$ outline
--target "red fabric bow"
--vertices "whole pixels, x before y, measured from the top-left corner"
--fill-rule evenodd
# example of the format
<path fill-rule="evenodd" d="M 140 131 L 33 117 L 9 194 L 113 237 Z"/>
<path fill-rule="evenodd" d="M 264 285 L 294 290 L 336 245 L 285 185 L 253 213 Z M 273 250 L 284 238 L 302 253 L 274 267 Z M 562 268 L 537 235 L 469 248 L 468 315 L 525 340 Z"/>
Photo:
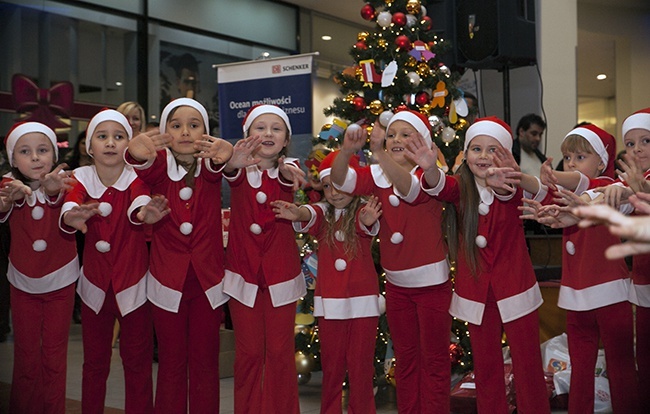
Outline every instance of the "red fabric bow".
<path fill-rule="evenodd" d="M 43 123 L 53 129 L 60 128 L 66 128 L 70 126 L 60 121 L 57 117 L 69 118 L 73 104 L 73 99 L 74 91 L 72 83 L 66 81 L 55 84 L 49 89 L 43 89 L 38 87 L 32 80 L 25 76 L 20 74 L 15 74 L 12 79 L 12 93 L 15 110 L 19 113 L 29 112 L 31 114 L 26 117 L 21 119 L 21 121 L 31 121 Z"/>

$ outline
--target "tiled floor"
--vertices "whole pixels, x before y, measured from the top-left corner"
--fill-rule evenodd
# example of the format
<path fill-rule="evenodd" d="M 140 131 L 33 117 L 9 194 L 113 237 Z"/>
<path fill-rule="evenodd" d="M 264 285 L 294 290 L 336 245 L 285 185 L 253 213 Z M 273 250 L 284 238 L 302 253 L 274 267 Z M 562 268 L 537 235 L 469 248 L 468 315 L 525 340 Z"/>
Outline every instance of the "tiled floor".
<path fill-rule="evenodd" d="M 81 397 L 82 351 L 81 334 L 81 325 L 71 325 L 68 355 L 67 391 L 67 399 L 79 401 Z M 113 356 L 110 374 L 107 385 L 106 406 L 120 409 L 124 409 L 124 390 L 123 373 L 119 351 L 116 347 L 113 351 Z M 310 382 L 299 387 L 301 413 L 319 413 L 320 399 L 321 372 L 313 372 Z M 0 344 L 0 383 L 10 384 L 13 366 L 13 339 L 10 334 L 8 341 Z M 395 402 L 394 391 L 388 387 L 378 390 L 376 401 L 377 401 L 377 413 L 397 413 Z M 221 398 L 220 413 L 233 413 L 233 377 L 221 379 L 220 386 Z M 3 412 L 3 407 L 8 407 L 8 401 L 0 401 L 0 412 Z M 8 391 L 0 393 L 0 398 L 8 399 Z M 153 369 L 154 377 L 157 372 L 157 364 L 153 363 Z M 69 409 L 67 413 L 80 412 L 75 409 Z"/>

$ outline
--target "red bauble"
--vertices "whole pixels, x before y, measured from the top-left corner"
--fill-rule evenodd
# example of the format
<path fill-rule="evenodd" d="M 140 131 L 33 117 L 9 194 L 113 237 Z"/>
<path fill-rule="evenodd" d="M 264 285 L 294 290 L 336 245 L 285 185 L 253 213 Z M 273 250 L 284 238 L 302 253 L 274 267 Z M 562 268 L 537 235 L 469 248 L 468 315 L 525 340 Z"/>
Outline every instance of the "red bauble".
<path fill-rule="evenodd" d="M 366 106 L 366 103 L 364 98 L 360 96 L 357 96 L 353 98 L 352 103 L 356 111 L 361 111 L 365 110 Z"/>
<path fill-rule="evenodd" d="M 359 41 L 354 45 L 356 49 L 361 50 L 367 50 L 367 45 L 364 40 L 363 42 L 362 40 L 360 41 Z"/>
<path fill-rule="evenodd" d="M 422 27 L 423 30 L 427 31 L 431 30 L 433 23 L 431 17 L 427 16 L 424 16 L 421 21 Z"/>
<path fill-rule="evenodd" d="M 397 107 L 395 112 L 397 112 L 407 110 L 409 109 L 406 105 L 402 104 Z"/>
<path fill-rule="evenodd" d="M 409 39 L 406 35 L 401 35 L 396 37 L 395 41 L 395 45 L 396 45 L 401 49 L 410 50 L 411 48 L 411 43 Z"/>
<path fill-rule="evenodd" d="M 405 26 L 407 22 L 406 16 L 405 14 L 400 12 L 397 12 L 392 15 L 392 23 L 393 23 L 397 26 Z"/>
<path fill-rule="evenodd" d="M 428 93 L 423 91 L 417 93 L 415 97 L 415 101 L 418 106 L 423 106 L 430 103 L 430 97 Z"/>
<path fill-rule="evenodd" d="M 362 8 L 360 12 L 362 18 L 369 21 L 374 19 L 376 16 L 376 11 L 374 7 L 368 3 L 366 3 Z"/>

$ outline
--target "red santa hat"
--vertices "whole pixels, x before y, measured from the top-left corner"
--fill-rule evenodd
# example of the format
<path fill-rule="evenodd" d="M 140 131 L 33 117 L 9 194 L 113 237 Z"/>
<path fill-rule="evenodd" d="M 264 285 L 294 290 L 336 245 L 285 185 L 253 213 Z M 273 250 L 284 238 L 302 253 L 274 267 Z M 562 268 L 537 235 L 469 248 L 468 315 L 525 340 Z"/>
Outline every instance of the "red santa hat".
<path fill-rule="evenodd" d="M 290 138 L 292 132 L 291 125 L 288 116 L 280 107 L 273 105 L 257 105 L 250 108 L 245 117 L 243 121 L 243 132 L 245 137 L 249 129 L 254 120 L 261 115 L 266 114 L 274 114 L 280 117 L 284 122 L 288 130 Z"/>
<path fill-rule="evenodd" d="M 615 174 L 616 143 L 614 137 L 607 132 L 593 124 L 587 124 L 573 129 L 564 137 L 563 141 L 571 135 L 577 135 L 587 140 L 606 167 L 602 174 L 614 178 Z"/>
<path fill-rule="evenodd" d="M 209 134 L 210 130 L 209 125 L 209 118 L 207 112 L 205 108 L 202 104 L 195 100 L 190 98 L 178 98 L 173 100 L 165 106 L 161 115 L 159 128 L 161 133 L 165 133 L 166 129 L 166 126 L 170 113 L 175 109 L 182 106 L 188 106 L 193 108 L 197 110 L 200 114 L 203 119 L 206 134 Z"/>
<path fill-rule="evenodd" d="M 41 133 L 47 136 L 53 146 L 54 152 L 54 162 L 58 161 L 58 151 L 56 134 L 50 127 L 38 122 L 19 122 L 14 125 L 5 138 L 5 146 L 9 163 L 13 168 L 13 154 L 16 143 L 23 135 L 30 133 Z"/>
<path fill-rule="evenodd" d="M 429 147 L 432 145 L 431 128 L 427 118 L 419 112 L 411 110 L 402 110 L 393 115 L 389 121 L 386 128 L 388 130 L 395 121 L 403 121 L 408 123 L 419 132 Z"/>
<path fill-rule="evenodd" d="M 628 132 L 633 129 L 642 129 L 650 131 L 650 108 L 646 108 L 640 110 L 629 116 L 625 120 L 622 125 L 622 137 L 623 139 Z"/>
<path fill-rule="evenodd" d="M 322 179 L 330 175 L 331 175 L 331 171 L 334 160 L 340 152 L 339 150 L 329 153 L 320 163 L 319 168 L 319 179 L 323 180 Z M 360 168 L 359 157 L 353 154 L 349 162 L 349 166 L 356 169 Z"/>
<path fill-rule="evenodd" d="M 92 137 L 99 124 L 106 121 L 113 121 L 118 123 L 123 126 L 127 134 L 129 140 L 132 138 L 133 132 L 127 118 L 121 113 L 115 110 L 109 109 L 104 109 L 95 115 L 91 120 L 88 125 L 86 133 L 86 140 L 85 144 L 87 153 L 92 157 L 90 150 Z"/>
<path fill-rule="evenodd" d="M 466 151 L 471 140 L 480 135 L 486 135 L 494 138 L 506 149 L 511 152 L 513 141 L 512 134 L 510 126 L 500 119 L 494 116 L 489 116 L 491 117 L 478 118 L 468 129 L 465 135 L 464 149 L 462 150 Z"/>

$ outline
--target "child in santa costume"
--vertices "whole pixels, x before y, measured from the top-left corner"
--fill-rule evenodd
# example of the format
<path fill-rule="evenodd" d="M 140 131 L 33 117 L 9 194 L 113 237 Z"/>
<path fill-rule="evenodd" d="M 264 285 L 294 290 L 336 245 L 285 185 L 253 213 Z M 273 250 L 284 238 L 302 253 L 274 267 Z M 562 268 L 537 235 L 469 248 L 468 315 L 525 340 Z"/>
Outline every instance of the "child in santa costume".
<path fill-rule="evenodd" d="M 319 179 L 322 184 L 326 201 L 299 207 L 292 203 L 284 201 L 271 202 L 277 218 L 291 220 L 296 231 L 308 233 L 318 239 L 318 278 L 314 295 L 314 314 L 318 319 L 318 324 L 323 374 L 320 413 L 342 413 L 342 385 L 347 375 L 349 386 L 348 412 L 375 412 L 373 385 L 374 368 L 373 359 L 379 311 L 377 276 L 371 252 L 372 238 L 378 234 L 379 224 L 377 220 L 381 213 L 381 203 L 373 196 L 365 205 L 358 196 L 336 190 L 330 180 L 331 164 L 339 152 L 332 152 L 322 161 L 319 170 Z"/>
<path fill-rule="evenodd" d="M 431 195 L 454 204 L 458 212 L 459 239 L 458 248 L 458 267 L 450 310 L 451 315 L 468 322 L 475 372 L 478 411 L 486 413 L 507 413 L 501 338 L 504 330 L 507 336 L 514 371 L 517 410 L 526 413 L 549 413 L 550 409 L 543 371 L 540 347 L 537 309 L 543 302 L 527 249 L 518 209 L 524 189 L 512 187 L 506 173 L 512 170 L 498 168 L 502 159 L 511 159 L 512 136 L 509 126 L 495 116 L 477 120 L 466 132 L 464 150 L 465 160 L 455 176 L 447 176 L 436 166 L 437 148 L 421 141 L 413 140 L 406 152 L 425 172 L 421 180 L 422 187 Z"/>
<path fill-rule="evenodd" d="M 306 294 L 304 277 L 301 271 L 299 254 L 291 222 L 276 218 L 269 202 L 277 200 L 292 202 L 295 191 L 304 180 L 304 175 L 293 159 L 285 158 L 286 148 L 290 141 L 291 127 L 288 117 L 279 107 L 271 105 L 258 105 L 249 110 L 242 125 L 245 138 L 236 143 L 231 160 L 227 164 L 224 174 L 231 187 L 231 214 L 224 292 L 232 297 L 229 306 L 234 327 L 236 346 L 234 391 L 235 395 L 234 407 L 236 413 L 299 413 L 299 407 L 294 354 L 294 325 L 297 299 Z"/>
<path fill-rule="evenodd" d="M 57 224 L 63 201 L 64 190 L 72 184 L 68 174 L 62 173 L 65 163 L 54 168 L 58 155 L 56 134 L 48 126 L 37 122 L 18 123 L 8 133 L 5 142 L 8 160 L 13 170 L 3 177 L 0 192 L 0 222 L 10 219 L 11 243 L 7 276 L 10 283 L 11 316 L 14 333 L 14 364 L 9 409 L 11 414 L 36 413 L 63 413 L 65 409 L 67 354 L 70 321 L 74 300 L 74 284 L 79 276 L 79 265 L 74 236 L 61 232 Z"/>
<path fill-rule="evenodd" d="M 87 129 L 86 149 L 94 161 L 93 165 L 78 168 L 73 172 L 77 183 L 67 195 L 61 212 L 62 230 L 71 233 L 77 230 L 85 233 L 85 259 L 77 289 L 82 300 L 83 336 L 83 350 L 82 409 L 84 413 L 103 413 L 106 391 L 106 382 L 110 369 L 114 320 L 119 320 L 122 332 L 119 350 L 124 367 L 125 385 L 125 412 L 143 413 L 153 411 L 153 394 L 151 362 L 153 328 L 150 307 L 146 297 L 146 280 L 149 258 L 142 223 L 154 223 L 168 212 L 165 199 L 159 196 L 152 201 L 148 187 L 138 178 L 132 167 L 125 165 L 123 155 L 132 136 L 132 130 L 125 116 L 114 110 L 103 110 L 92 118 Z"/>
<path fill-rule="evenodd" d="M 569 412 L 574 413 L 592 413 L 594 408 L 594 372 L 600 340 L 603 343 L 614 412 L 639 412 L 639 391 L 634 358 L 633 319 L 632 307 L 629 301 L 630 282 L 629 273 L 623 259 L 609 260 L 605 259 L 605 249 L 621 241 L 603 226 L 583 228 L 574 225 L 565 228 L 563 232 L 563 245 L 562 275 L 558 306 L 567 310 L 567 330 L 571 372 L 571 385 L 569 393 Z M 541 180 L 551 188 L 560 187 L 571 190 L 576 194 L 595 198 L 596 194 L 587 190 L 614 184 L 616 145 L 614 137 L 592 123 L 572 129 L 565 137 L 561 147 L 564 159 L 564 172 L 553 171 L 548 160 L 542 167 Z"/>
<path fill-rule="evenodd" d="M 376 123 L 371 136 L 371 149 L 378 164 L 363 168 L 348 167 L 349 158 L 362 148 L 366 140 L 366 131 L 360 128 L 347 128 L 340 155 L 333 163 L 332 180 L 337 188 L 355 194 L 374 194 L 382 203 L 383 213 L 380 219 L 380 240 L 381 264 L 386 273 L 386 309 L 396 361 L 395 375 L 399 413 L 449 412 L 450 381 L 449 348 L 451 286 L 446 246 L 442 232 L 442 203 L 420 190 L 419 179 L 423 172 L 404 152 L 409 139 L 420 136 L 431 146 L 431 134 L 427 119 L 416 111 L 405 110 L 397 113 L 389 120 L 386 131 Z"/>
<path fill-rule="evenodd" d="M 150 257 L 150 272 L 147 279 L 147 296 L 153 305 L 152 312 L 159 350 L 159 365 L 155 403 L 155 413 L 182 413 L 189 412 L 219 412 L 219 331 L 223 314 L 221 305 L 229 298 L 223 292 L 224 251 L 221 227 L 221 170 L 232 153 L 232 147 L 227 141 L 209 136 L 208 116 L 204 107 L 194 99 L 180 98 L 169 103 L 163 110 L 160 120 L 160 131 L 154 130 L 136 136 L 130 142 L 125 156 L 127 163 L 133 166 L 139 178 L 149 185 L 153 194 L 163 194 L 172 212 L 154 225 Z"/>

